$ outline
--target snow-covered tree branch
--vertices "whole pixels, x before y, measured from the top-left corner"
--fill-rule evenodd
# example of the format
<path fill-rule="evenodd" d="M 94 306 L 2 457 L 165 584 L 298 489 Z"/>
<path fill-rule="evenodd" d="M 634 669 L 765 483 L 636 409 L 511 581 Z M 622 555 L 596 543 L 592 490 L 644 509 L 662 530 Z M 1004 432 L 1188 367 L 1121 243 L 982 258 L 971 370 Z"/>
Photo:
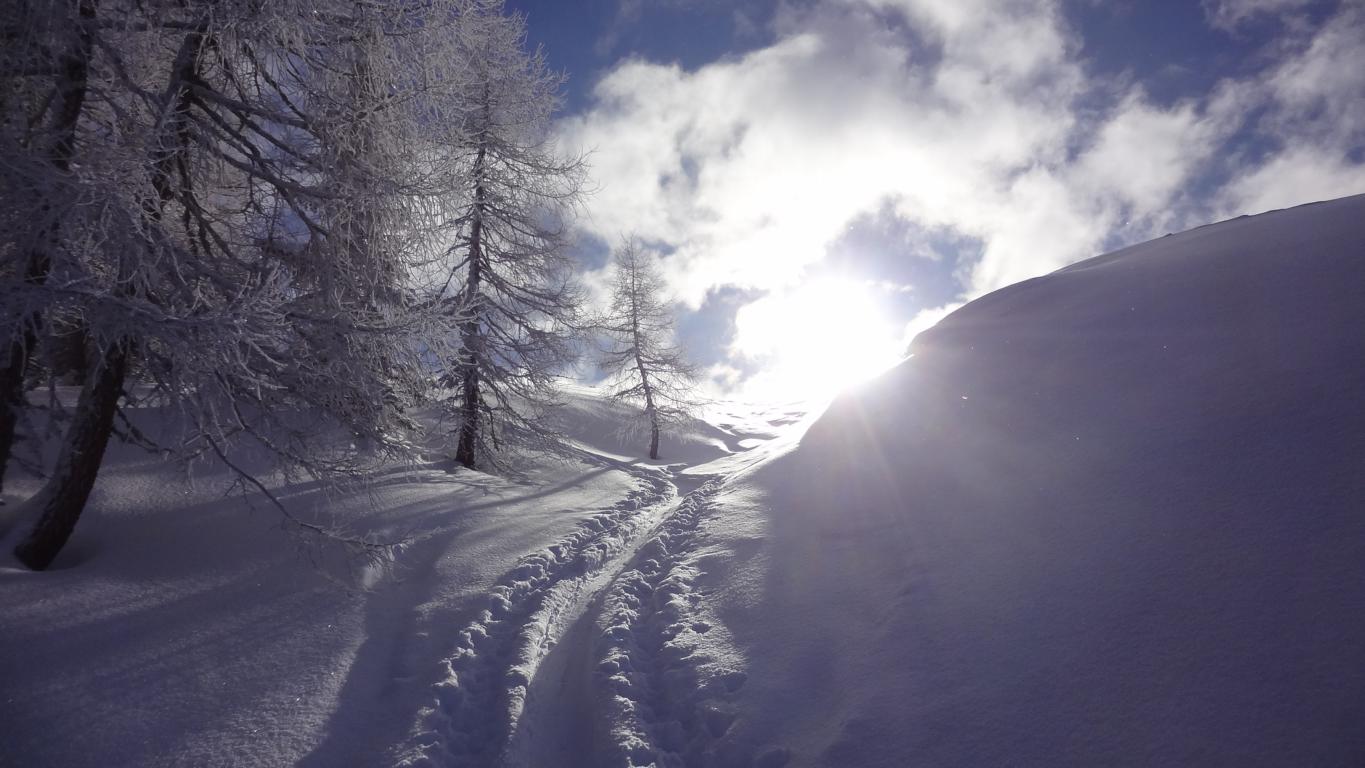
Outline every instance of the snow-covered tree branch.
<path fill-rule="evenodd" d="M 417 442 L 412 407 L 429 399 L 440 361 L 462 360 L 464 346 L 489 351 L 469 358 L 490 374 L 480 392 L 488 414 L 517 413 L 508 430 L 537 431 L 521 402 L 542 403 L 555 367 L 569 355 L 562 329 L 575 306 L 554 220 L 577 195 L 579 166 L 549 161 L 542 136 L 558 79 L 522 50 L 521 22 L 502 16 L 500 3 L 466 0 L 380 5 L 324 0 L 291 0 L 267 4 L 134 3 L 24 4 L 0 64 L 0 91 L 5 117 L 0 146 L 5 226 L 0 258 L 4 358 L 0 360 L 0 468 L 6 463 L 34 375 L 34 352 L 75 327 L 86 379 L 57 468 L 32 504 L 45 510 L 20 555 L 32 567 L 45 567 L 68 536 L 91 488 L 121 399 L 132 381 L 146 391 L 140 397 L 178 414 L 183 430 L 169 445 L 180 458 L 212 456 L 232 449 L 263 450 L 281 466 L 320 478 L 357 476 L 369 454 L 412 455 Z"/>

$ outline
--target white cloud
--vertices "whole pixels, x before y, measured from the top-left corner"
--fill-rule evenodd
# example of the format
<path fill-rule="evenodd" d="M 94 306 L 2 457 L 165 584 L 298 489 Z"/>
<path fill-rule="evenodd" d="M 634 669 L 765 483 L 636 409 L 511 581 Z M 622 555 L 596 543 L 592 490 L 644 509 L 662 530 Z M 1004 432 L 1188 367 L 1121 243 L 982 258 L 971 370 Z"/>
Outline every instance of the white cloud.
<path fill-rule="evenodd" d="M 963 302 L 953 302 L 946 305 L 922 310 L 905 325 L 902 334 L 902 349 L 908 349 L 914 338 L 924 331 L 932 327 L 945 317 L 963 305 Z"/>
<path fill-rule="evenodd" d="M 1112 215 L 1094 202 L 1082 199 L 1058 172 L 1038 167 L 1012 179 L 1005 197 L 1008 210 L 995 211 L 982 257 L 972 270 L 969 291 L 971 297 L 1053 270 L 1094 252 L 1108 228 Z"/>
<path fill-rule="evenodd" d="M 1237 179 L 1230 184 L 1224 195 L 1226 210 L 1256 213 L 1289 207 L 1307 202 L 1332 199 L 1365 192 L 1365 164 L 1354 164 L 1332 151 L 1314 147 L 1291 147 L 1275 155 L 1268 161 L 1250 173 Z"/>
<path fill-rule="evenodd" d="M 1140 211 L 1156 211 L 1168 202 L 1186 181 L 1196 163 L 1209 155 L 1213 141 L 1227 127 L 1202 115 L 1195 105 L 1187 102 L 1165 110 L 1150 105 L 1140 91 L 1131 91 L 1098 130 L 1093 144 L 1078 158 L 1074 177 L 1083 188 L 1095 194 L 1106 194 Z"/>
<path fill-rule="evenodd" d="M 892 199 L 901 215 L 975 236 L 1009 237 L 1028 201 L 1016 200 L 1015 176 L 1063 161 L 1075 126 L 1071 103 L 1081 90 L 1081 71 L 1066 55 L 1069 46 L 1051 2 L 1012 3 L 1014 16 L 1004 17 L 977 6 L 875 3 L 931 25 L 942 55 L 932 66 L 918 63 L 923 54 L 862 3 L 813 10 L 800 28 L 766 49 L 693 72 L 635 60 L 620 66 L 597 86 L 595 109 L 562 125 L 565 144 L 594 149 L 591 161 L 601 189 L 590 201 L 588 227 L 609 240 L 624 229 L 677 245 L 671 275 L 695 304 L 716 283 L 771 288 L 796 280 L 853 218 Z M 1047 263 L 1067 256 L 1048 253 Z"/>
<path fill-rule="evenodd" d="M 832 0 L 805 9 L 785 8 L 774 45 L 692 71 L 638 60 L 621 63 L 597 85 L 591 110 L 562 122 L 559 133 L 566 147 L 593 149 L 590 161 L 600 189 L 587 203 L 586 228 L 610 242 L 631 231 L 676 249 L 664 262 L 668 278 L 683 300 L 697 307 L 709 288 L 728 283 L 785 297 L 855 218 L 885 208 L 921 227 L 944 230 L 982 242 L 979 260 L 960 266 L 966 299 L 1092 255 L 1115 235 L 1132 242 L 1194 221 L 1184 217 L 1305 201 L 1354 191 L 1362 175 L 1349 154 L 1365 129 L 1365 25 L 1351 8 L 1298 45 L 1263 79 L 1223 83 L 1209 96 L 1159 107 L 1139 88 L 1088 81 L 1073 31 L 1064 23 L 1058 0 Z M 1228 138 L 1249 131 L 1262 133 L 1284 146 L 1252 168 L 1227 170 L 1230 180 L 1213 202 L 1186 200 L 1190 180 L 1220 158 Z M 1264 2 L 1210 5 L 1210 14 L 1236 18 L 1271 7 Z M 760 341 L 741 326 L 735 353 Z M 921 318 L 947 311 L 930 307 Z"/>
<path fill-rule="evenodd" d="M 1226 215 L 1251 213 L 1365 192 L 1365 7 L 1347 2 L 1338 13 L 1306 38 L 1287 44 L 1288 53 L 1262 78 L 1232 86 L 1223 97 L 1228 112 L 1248 114 L 1257 107 L 1266 111 L 1255 126 L 1265 138 L 1277 147 L 1259 162 L 1240 169 L 1222 191 L 1216 209 Z"/>
<path fill-rule="evenodd" d="M 850 5 L 865 4 L 875 8 L 899 11 L 915 28 L 932 36 L 945 47 L 942 71 L 950 75 L 963 72 L 1005 81 L 1013 86 L 1044 87 L 1057 83 L 1058 75 L 1070 68 L 1069 54 L 1074 45 L 1066 32 L 1057 3 L 1029 0 L 847 0 Z"/>

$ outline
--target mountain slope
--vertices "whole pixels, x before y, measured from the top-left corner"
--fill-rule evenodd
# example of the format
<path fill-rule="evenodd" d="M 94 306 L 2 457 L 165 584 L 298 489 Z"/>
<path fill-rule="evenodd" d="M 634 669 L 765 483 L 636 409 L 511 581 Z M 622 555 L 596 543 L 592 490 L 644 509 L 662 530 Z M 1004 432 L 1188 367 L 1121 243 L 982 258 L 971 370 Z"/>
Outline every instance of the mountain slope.
<path fill-rule="evenodd" d="M 720 762 L 758 755 L 775 765 L 1361 765 L 1365 760 L 1365 377 L 1365 195 L 1208 226 L 1090 260 L 973 301 L 915 340 L 912 359 L 829 409 L 794 451 L 763 466 L 730 489 L 733 510 L 764 530 L 761 546 L 733 546 L 718 611 L 752 664 Z"/>

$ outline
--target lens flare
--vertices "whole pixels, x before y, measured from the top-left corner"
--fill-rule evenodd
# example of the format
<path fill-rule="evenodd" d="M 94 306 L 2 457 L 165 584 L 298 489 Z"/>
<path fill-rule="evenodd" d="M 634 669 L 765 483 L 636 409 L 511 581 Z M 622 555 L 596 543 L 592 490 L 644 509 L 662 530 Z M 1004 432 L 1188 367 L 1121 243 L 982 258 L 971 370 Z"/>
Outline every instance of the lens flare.
<path fill-rule="evenodd" d="M 753 387 L 765 394 L 796 398 L 828 396 L 873 376 L 900 361 L 904 345 L 902 330 L 886 315 L 878 291 L 867 284 L 847 279 L 817 278 L 787 291 L 773 293 L 741 308 L 736 317 L 735 351 L 761 369 L 753 378 Z"/>

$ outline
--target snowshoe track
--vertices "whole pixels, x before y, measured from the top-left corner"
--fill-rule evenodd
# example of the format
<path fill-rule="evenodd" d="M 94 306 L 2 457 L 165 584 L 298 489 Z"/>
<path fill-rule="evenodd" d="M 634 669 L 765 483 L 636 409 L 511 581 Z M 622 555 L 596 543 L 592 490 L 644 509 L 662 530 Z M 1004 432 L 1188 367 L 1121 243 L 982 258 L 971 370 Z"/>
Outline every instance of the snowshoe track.
<path fill-rule="evenodd" d="M 596 649 L 596 685 L 606 727 L 607 765 L 617 768 L 700 766 L 710 763 L 712 745 L 726 732 L 736 716 L 727 702 L 746 680 L 732 652 L 716 657 L 714 639 L 703 648 L 702 635 L 724 632 L 707 611 L 695 583 L 701 571 L 688 562 L 696 547 L 700 525 L 711 509 L 712 498 L 724 482 L 716 477 L 685 497 L 679 506 L 661 525 L 657 534 L 641 546 L 631 564 L 613 583 L 604 600 L 603 631 Z"/>
<path fill-rule="evenodd" d="M 449 670 L 445 679 L 434 685 L 435 702 L 423 715 L 424 730 L 414 738 L 415 750 L 400 761 L 399 765 L 456 767 L 496 765 L 525 705 L 528 686 L 538 664 L 554 641 L 565 613 L 581 604 L 586 581 L 634 540 L 641 528 L 654 521 L 647 510 L 676 499 L 676 489 L 665 474 L 651 469 L 629 467 L 638 485 L 626 498 L 581 524 L 576 530 L 552 546 L 523 557 L 490 593 L 486 611 L 461 632 L 456 652 L 444 662 Z"/>

